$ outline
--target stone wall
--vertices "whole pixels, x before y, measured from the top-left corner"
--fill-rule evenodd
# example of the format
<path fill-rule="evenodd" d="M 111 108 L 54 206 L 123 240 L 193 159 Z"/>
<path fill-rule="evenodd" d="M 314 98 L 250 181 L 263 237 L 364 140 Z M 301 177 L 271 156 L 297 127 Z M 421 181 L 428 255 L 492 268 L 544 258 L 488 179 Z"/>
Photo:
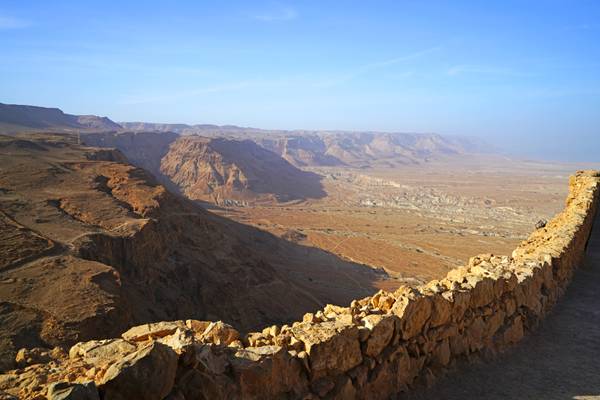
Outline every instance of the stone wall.
<path fill-rule="evenodd" d="M 122 334 L 122 338 L 79 343 L 72 347 L 68 355 L 60 350 L 33 349 L 20 351 L 17 360 L 24 368 L 0 375 L 0 389 L 23 398 L 76 399 L 238 399 L 386 399 L 420 382 L 428 383 L 454 363 L 481 354 L 493 354 L 517 342 L 536 326 L 562 294 L 583 257 L 598 203 L 600 174 L 593 171 L 582 171 L 570 178 L 570 191 L 564 210 L 517 247 L 511 256 L 480 255 L 470 259 L 468 265 L 450 271 L 445 278 L 415 288 L 403 287 L 392 293 L 381 291 L 371 297 L 353 301 L 349 307 L 328 305 L 322 310 L 304 315 L 303 321 L 283 326 L 271 326 L 243 337 L 233 328 L 223 323 L 191 320 L 163 322 L 135 327 Z"/>

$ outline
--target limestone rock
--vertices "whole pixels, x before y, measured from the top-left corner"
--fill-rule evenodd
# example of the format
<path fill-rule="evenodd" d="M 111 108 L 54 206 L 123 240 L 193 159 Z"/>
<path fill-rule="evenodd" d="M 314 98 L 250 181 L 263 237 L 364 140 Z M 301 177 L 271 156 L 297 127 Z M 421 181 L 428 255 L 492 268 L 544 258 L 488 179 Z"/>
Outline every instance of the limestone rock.
<path fill-rule="evenodd" d="M 240 339 L 240 333 L 230 325 L 225 323 L 221 321 L 216 322 L 211 322 L 201 336 L 201 341 L 222 345 L 228 345 L 233 342 Z"/>
<path fill-rule="evenodd" d="M 32 349 L 23 348 L 18 351 L 15 360 L 16 363 L 19 368 L 23 368 L 29 365 L 36 364 L 45 363 L 49 362 L 52 358 L 49 353 L 50 351 L 49 349 L 39 348 L 30 348 Z"/>
<path fill-rule="evenodd" d="M 415 336 L 420 332 L 431 315 L 432 307 L 431 301 L 428 297 L 413 291 L 408 291 L 404 293 L 401 293 L 391 310 L 396 315 L 400 318 L 400 323 L 402 335 L 402 338 L 406 340 Z"/>
<path fill-rule="evenodd" d="M 290 397 L 295 398 L 302 392 L 307 385 L 303 367 L 298 359 L 291 357 L 286 350 L 278 346 L 264 346 L 255 348 L 251 347 L 238 350 L 230 360 L 234 376 L 239 387 L 241 399 L 275 399 L 285 397 L 284 393 L 296 393 Z"/>
<path fill-rule="evenodd" d="M 184 321 L 161 321 L 163 322 L 152 323 L 136 326 L 131 328 L 122 334 L 123 339 L 130 341 L 145 341 L 149 339 L 156 339 L 171 335 L 179 328 L 185 329 L 186 325 Z"/>
<path fill-rule="evenodd" d="M 69 354 L 69 358 L 73 359 L 80 358 L 84 359 L 88 364 L 95 365 L 101 365 L 109 363 L 122 358 L 136 351 L 137 347 L 133 344 L 121 339 L 107 339 L 105 340 L 94 340 L 86 342 L 80 342 L 71 347 Z"/>
<path fill-rule="evenodd" d="M 186 327 L 194 332 L 195 335 L 200 336 L 212 322 L 210 321 L 202 321 L 191 319 L 189 319 L 185 321 L 185 323 Z"/>
<path fill-rule="evenodd" d="M 370 329 L 370 334 L 366 342 L 365 349 L 365 353 L 367 356 L 374 357 L 378 355 L 389 343 L 393 336 L 398 318 L 395 316 L 370 315 L 362 319 L 366 328 Z"/>
<path fill-rule="evenodd" d="M 305 324 L 300 324 L 291 329 L 295 337 L 303 342 L 310 359 L 311 371 L 311 375 L 313 379 L 329 375 L 335 375 L 349 370 L 358 365 L 362 362 L 362 357 L 358 334 L 358 327 L 354 325 L 344 325 L 337 321 L 327 321 L 315 325 Z"/>
<path fill-rule="evenodd" d="M 147 346 L 127 356 L 113 364 L 108 368 L 99 385 L 104 395 L 102 400 L 125 400 L 129 399 L 150 400 L 162 400 L 171 390 L 175 380 L 178 359 L 176 353 L 169 347 L 157 342 L 153 342 Z"/>
<path fill-rule="evenodd" d="M 195 343 L 193 330 L 177 328 L 177 330 L 172 334 L 161 338 L 157 340 L 159 342 L 168 346 L 180 355 L 184 353 Z"/>

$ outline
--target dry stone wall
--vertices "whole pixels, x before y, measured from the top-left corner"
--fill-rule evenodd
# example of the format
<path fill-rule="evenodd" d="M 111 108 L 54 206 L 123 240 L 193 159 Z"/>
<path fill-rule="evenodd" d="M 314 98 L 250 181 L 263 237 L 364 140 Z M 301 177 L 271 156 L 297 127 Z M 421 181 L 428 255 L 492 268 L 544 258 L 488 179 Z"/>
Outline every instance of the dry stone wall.
<path fill-rule="evenodd" d="M 516 248 L 511 256 L 480 255 L 470 259 L 468 265 L 450 271 L 445 278 L 415 288 L 403 287 L 392 293 L 381 291 L 371 297 L 353 301 L 349 307 L 329 305 L 291 325 L 271 326 L 243 337 L 232 327 L 224 323 L 193 320 L 162 322 L 134 327 L 122 334 L 121 338 L 78 343 L 66 354 L 58 350 L 33 349 L 20 351 L 16 361 L 24 368 L 0 375 L 0 390 L 4 390 L 6 398 L 99 399 L 189 400 L 194 399 L 386 399 L 420 382 L 430 382 L 447 367 L 460 360 L 468 360 L 476 354 L 493 354 L 517 342 L 537 325 L 562 294 L 583 257 L 598 203 L 600 174 L 594 171 L 580 171 L 570 179 L 570 190 L 565 209 Z"/>

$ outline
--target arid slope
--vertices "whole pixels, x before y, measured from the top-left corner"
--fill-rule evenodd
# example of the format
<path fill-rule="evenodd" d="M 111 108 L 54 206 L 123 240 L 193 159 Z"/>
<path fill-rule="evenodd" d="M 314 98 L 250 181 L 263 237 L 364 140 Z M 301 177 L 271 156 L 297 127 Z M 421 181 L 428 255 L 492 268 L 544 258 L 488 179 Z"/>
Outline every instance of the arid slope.
<path fill-rule="evenodd" d="M 115 334 L 129 325 L 151 321 L 183 318 L 222 319 L 245 329 L 287 321 L 328 302 L 342 304 L 371 292 L 376 275 L 371 269 L 341 260 L 321 250 L 303 247 L 209 213 L 192 202 L 168 191 L 143 170 L 129 165 L 119 151 L 78 146 L 73 137 L 44 135 L 24 138 L 0 136 L 0 236 L 0 358 L 3 367 L 9 367 L 18 348 L 38 346 L 46 347 Z"/>

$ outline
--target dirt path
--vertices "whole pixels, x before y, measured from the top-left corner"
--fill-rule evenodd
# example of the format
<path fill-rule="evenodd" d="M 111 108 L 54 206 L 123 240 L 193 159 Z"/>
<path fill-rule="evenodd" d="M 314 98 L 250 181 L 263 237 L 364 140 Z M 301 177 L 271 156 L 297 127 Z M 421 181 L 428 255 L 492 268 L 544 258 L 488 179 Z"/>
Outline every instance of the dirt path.
<path fill-rule="evenodd" d="M 403 399 L 419 400 L 442 399 L 562 399 L 600 399 L 600 211 L 595 220 L 595 225 L 589 243 L 585 262 L 577 271 L 564 297 L 560 300 L 551 313 L 535 332 L 526 337 L 521 343 L 491 362 L 462 367 L 437 381 L 431 389 L 418 391 Z"/>

